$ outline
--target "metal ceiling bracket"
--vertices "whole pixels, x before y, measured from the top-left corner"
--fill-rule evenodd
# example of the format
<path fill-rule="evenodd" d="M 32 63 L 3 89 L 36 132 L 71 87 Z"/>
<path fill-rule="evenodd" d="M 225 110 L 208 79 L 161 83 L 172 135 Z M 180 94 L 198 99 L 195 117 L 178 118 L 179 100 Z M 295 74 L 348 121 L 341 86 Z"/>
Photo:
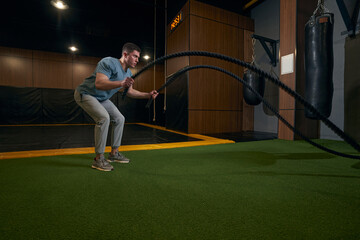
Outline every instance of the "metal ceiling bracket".
<path fill-rule="evenodd" d="M 276 54 L 277 56 L 277 43 L 280 41 L 271 39 L 261 36 L 253 34 L 250 36 L 255 39 L 260 41 L 260 42 L 270 59 L 271 64 L 275 67 L 276 67 L 277 61 Z M 265 43 L 269 43 L 271 47 L 271 51 L 269 48 L 267 44 Z"/>
<path fill-rule="evenodd" d="M 357 21 L 359 14 L 360 5 L 360 1 L 356 1 L 352 16 L 350 16 L 345 4 L 343 0 L 336 0 L 337 4 L 347 29 L 347 32 L 344 34 L 348 34 L 350 37 L 354 37 L 357 30 Z"/>

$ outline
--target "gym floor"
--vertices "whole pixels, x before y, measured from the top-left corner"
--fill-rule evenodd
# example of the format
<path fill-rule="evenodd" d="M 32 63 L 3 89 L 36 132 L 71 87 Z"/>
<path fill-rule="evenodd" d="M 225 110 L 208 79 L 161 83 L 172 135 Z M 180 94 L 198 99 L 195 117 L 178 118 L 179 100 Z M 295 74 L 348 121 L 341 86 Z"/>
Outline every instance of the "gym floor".
<path fill-rule="evenodd" d="M 303 141 L 272 140 L 217 144 L 221 139 L 198 135 L 199 139 L 190 139 L 198 136 L 191 135 L 188 142 L 149 144 L 148 146 L 163 146 L 167 144 L 184 144 L 206 143 L 214 145 L 137 151 L 127 151 L 125 155 L 131 159 L 131 164 L 113 164 L 114 171 L 104 172 L 91 169 L 93 154 L 82 154 L 5 159 L 0 161 L 0 239 L 50 239 L 54 240 L 73 239 L 261 239 L 266 240 L 279 239 L 313 239 L 320 240 L 337 239 L 358 240 L 360 235 L 360 187 L 360 166 L 358 160 L 339 157 L 322 151 Z M 331 149 L 351 153 L 355 151 L 342 141 L 324 140 L 316 140 L 316 142 Z M 159 135 L 163 132 L 149 127 L 144 130 L 158 132 L 149 136 Z M 131 136 L 129 127 L 134 125 L 126 125 L 126 139 Z M 141 145 L 123 145 L 123 148 L 135 146 L 139 149 Z"/>
<path fill-rule="evenodd" d="M 0 138 L 2 143 L 0 146 L 0 159 L 23 157 L 58 155 L 63 154 L 92 153 L 94 145 L 94 124 L 46 124 L 44 125 L 4 125 L 0 126 Z M 232 133 L 212 134 L 208 136 L 193 134 L 186 134 L 174 131 L 168 130 L 163 127 L 140 123 L 128 123 L 125 125 L 121 151 L 134 150 L 140 150 L 159 148 L 166 148 L 186 146 L 194 146 L 214 144 L 234 142 L 254 141 L 261 140 L 276 139 L 276 134 L 257 132 L 246 132 Z M 110 133 L 106 144 L 110 146 Z"/>

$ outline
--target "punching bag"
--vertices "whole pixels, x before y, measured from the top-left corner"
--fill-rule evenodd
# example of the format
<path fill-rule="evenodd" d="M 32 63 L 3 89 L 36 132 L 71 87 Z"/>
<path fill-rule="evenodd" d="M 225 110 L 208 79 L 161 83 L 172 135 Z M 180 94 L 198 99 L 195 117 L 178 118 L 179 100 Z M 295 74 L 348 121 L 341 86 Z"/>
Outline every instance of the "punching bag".
<path fill-rule="evenodd" d="M 326 117 L 330 116 L 332 106 L 333 88 L 332 73 L 333 75 L 333 33 L 334 15 L 331 13 L 324 13 L 317 16 L 313 15 L 305 26 L 305 73 L 306 79 L 305 96 L 305 100 L 317 109 L 320 113 Z M 313 119 L 319 119 L 313 112 L 306 108 L 305 111 L 305 117 Z"/>
<path fill-rule="evenodd" d="M 264 95 L 265 84 L 265 80 L 264 77 L 260 76 L 256 73 L 249 70 L 246 70 L 243 77 L 245 82 L 246 82 L 254 89 L 263 97 Z M 255 95 L 250 89 L 245 86 L 243 86 L 243 96 L 245 100 L 246 103 L 250 105 L 258 105 L 262 100 Z"/>

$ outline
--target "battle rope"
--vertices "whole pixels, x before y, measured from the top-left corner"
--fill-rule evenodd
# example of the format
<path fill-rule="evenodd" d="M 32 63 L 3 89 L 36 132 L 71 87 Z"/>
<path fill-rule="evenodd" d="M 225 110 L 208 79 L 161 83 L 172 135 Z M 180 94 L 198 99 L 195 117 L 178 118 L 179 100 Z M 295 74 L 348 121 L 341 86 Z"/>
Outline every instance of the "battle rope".
<path fill-rule="evenodd" d="M 249 69 L 263 76 L 277 85 L 292 96 L 297 100 L 303 105 L 311 111 L 327 126 L 335 133 L 356 150 L 360 152 L 360 146 L 352 138 L 347 135 L 340 129 L 318 111 L 300 95 L 291 89 L 279 80 L 268 73 L 250 64 L 245 62 L 238 59 L 232 58 L 228 56 L 216 53 L 207 52 L 201 51 L 191 51 L 187 52 L 182 52 L 176 53 L 161 57 L 148 64 L 133 76 L 134 79 L 143 72 L 155 64 L 165 60 L 177 57 L 188 56 L 205 56 L 210 57 L 217 58 L 237 64 Z M 122 96 L 124 98 L 126 94 L 128 89 L 125 89 Z M 288 128 L 292 129 L 291 124 Z"/>
<path fill-rule="evenodd" d="M 236 79 L 242 83 L 246 87 L 252 91 L 258 98 L 262 99 L 263 104 L 268 108 L 290 129 L 296 134 L 312 145 L 322 150 L 335 155 L 348 158 L 356 159 L 360 159 L 360 156 L 356 156 L 336 151 L 323 146 L 316 143 L 304 135 L 287 121 L 283 118 L 273 106 L 268 102 L 252 87 L 245 81 L 236 75 L 224 69 L 215 66 L 207 65 L 196 65 L 194 66 L 189 66 L 182 69 L 173 74 L 168 77 L 169 80 L 157 90 L 159 92 L 172 83 L 177 77 L 186 72 L 195 69 L 204 68 L 216 70 L 226 74 Z M 151 104 L 153 99 L 151 97 L 145 107 L 149 108 Z"/>

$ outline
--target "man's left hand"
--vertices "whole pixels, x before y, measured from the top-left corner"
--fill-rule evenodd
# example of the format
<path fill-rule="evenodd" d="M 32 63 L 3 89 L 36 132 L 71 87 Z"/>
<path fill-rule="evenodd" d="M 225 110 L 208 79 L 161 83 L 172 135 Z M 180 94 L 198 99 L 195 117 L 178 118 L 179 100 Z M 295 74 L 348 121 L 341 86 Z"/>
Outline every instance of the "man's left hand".
<path fill-rule="evenodd" d="M 155 90 L 153 90 L 150 92 L 150 96 L 154 99 L 158 96 L 159 93 Z"/>

